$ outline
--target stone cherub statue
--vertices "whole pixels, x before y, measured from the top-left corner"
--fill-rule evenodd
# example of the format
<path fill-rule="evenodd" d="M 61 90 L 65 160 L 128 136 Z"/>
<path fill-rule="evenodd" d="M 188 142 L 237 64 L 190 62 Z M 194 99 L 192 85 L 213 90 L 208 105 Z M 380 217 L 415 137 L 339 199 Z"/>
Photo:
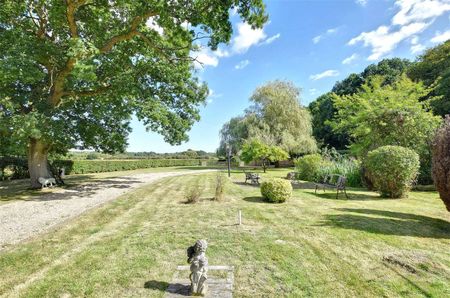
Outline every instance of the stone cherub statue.
<path fill-rule="evenodd" d="M 187 254 L 188 258 L 187 262 L 191 264 L 190 267 L 191 275 L 190 273 L 191 289 L 191 295 L 196 296 L 204 296 L 207 290 L 207 285 L 206 285 L 208 266 L 208 260 L 205 254 L 207 246 L 207 240 L 197 240 L 195 244 L 187 249 Z"/>

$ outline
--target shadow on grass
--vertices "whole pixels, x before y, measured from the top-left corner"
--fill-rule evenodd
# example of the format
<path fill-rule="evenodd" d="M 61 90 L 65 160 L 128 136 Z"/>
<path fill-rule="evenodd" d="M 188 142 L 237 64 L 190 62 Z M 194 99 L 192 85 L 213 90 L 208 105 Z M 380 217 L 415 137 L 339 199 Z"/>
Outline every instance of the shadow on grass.
<path fill-rule="evenodd" d="M 293 180 L 295 181 L 291 181 L 291 182 L 293 189 L 315 189 L 315 184 L 313 182 L 297 181 Z"/>
<path fill-rule="evenodd" d="M 330 190 L 325 191 L 327 192 L 323 192 L 323 190 L 318 190 L 317 193 L 313 192 L 311 192 L 311 194 L 324 199 L 337 200 L 363 201 L 374 200 L 393 200 L 389 198 L 383 198 L 379 196 L 379 195 L 375 193 L 371 194 L 367 194 L 352 192 L 348 190 L 347 189 L 347 194 L 348 198 L 346 198 L 345 194 L 342 192 L 340 192 L 338 198 L 336 199 L 336 191 Z"/>
<path fill-rule="evenodd" d="M 233 182 L 234 184 L 242 186 L 248 186 L 258 188 L 260 187 L 260 184 L 251 183 L 241 182 Z"/>
<path fill-rule="evenodd" d="M 257 203 L 270 204 L 270 203 L 264 200 L 263 197 L 260 197 L 255 196 L 251 197 L 247 197 L 243 198 L 243 200 L 249 202 L 253 203 Z"/>
<path fill-rule="evenodd" d="M 359 230 L 377 234 L 420 237 L 442 239 L 450 239 L 450 222 L 436 218 L 429 217 L 421 215 L 381 210 L 348 208 L 340 208 L 335 210 L 351 213 L 326 215 L 322 226 L 334 226 L 347 229 Z M 381 216 L 379 217 L 372 217 L 374 216 Z"/>
<path fill-rule="evenodd" d="M 162 292 L 165 292 L 169 285 L 169 283 L 163 281 L 149 280 L 151 281 L 146 281 L 144 284 L 144 288 L 149 289 L 158 290 Z"/>

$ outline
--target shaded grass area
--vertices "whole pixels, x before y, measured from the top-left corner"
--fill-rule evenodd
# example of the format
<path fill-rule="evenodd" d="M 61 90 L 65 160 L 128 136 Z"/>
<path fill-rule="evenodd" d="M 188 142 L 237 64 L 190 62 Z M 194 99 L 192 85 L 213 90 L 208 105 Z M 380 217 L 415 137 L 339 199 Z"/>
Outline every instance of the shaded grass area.
<path fill-rule="evenodd" d="M 215 167 L 195 167 L 187 166 L 185 167 L 164 167 L 141 169 L 126 171 L 109 172 L 90 174 L 69 175 L 64 179 L 65 185 L 61 188 L 72 188 L 87 184 L 94 182 L 108 182 L 109 179 L 121 176 L 125 176 L 139 174 L 165 172 L 176 172 L 189 171 L 203 169 L 212 169 Z M 43 195 L 57 191 L 59 187 L 40 189 L 30 189 L 29 179 L 18 179 L 20 180 L 0 181 L 0 205 L 9 202 L 20 200 L 39 200 Z"/>
<path fill-rule="evenodd" d="M 197 239 L 208 238 L 209 246 L 207 254 L 211 265 L 235 265 L 234 297 L 399 297 L 448 297 L 450 293 L 450 221 L 444 207 L 435 192 L 413 192 L 408 199 L 393 200 L 377 199 L 377 194 L 351 189 L 348 194 L 355 199 L 335 199 L 332 191 L 315 196 L 313 189 L 296 188 L 292 199 L 282 204 L 270 204 L 262 201 L 257 187 L 242 184 L 244 177 L 240 171 L 234 171 L 223 202 L 212 201 L 215 183 L 215 173 L 166 178 L 126 194 L 118 199 L 90 212 L 43 236 L 0 253 L 0 294 L 27 297 L 45 296 L 148 297 L 162 297 L 178 265 L 183 265 L 186 260 L 186 248 Z M 200 202 L 196 204 L 183 204 L 185 192 L 194 184 L 199 184 L 203 190 Z M 288 170 L 272 170 L 263 177 L 283 177 Z M 237 226 L 237 211 L 242 209 L 243 225 Z"/>

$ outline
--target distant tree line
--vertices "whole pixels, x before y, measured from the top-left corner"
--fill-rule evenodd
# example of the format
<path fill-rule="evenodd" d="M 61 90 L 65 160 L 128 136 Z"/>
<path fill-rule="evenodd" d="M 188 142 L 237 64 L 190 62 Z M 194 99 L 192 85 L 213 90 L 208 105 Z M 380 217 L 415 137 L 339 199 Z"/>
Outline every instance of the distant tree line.
<path fill-rule="evenodd" d="M 81 160 L 88 159 L 86 160 L 109 159 L 171 159 L 212 159 L 217 157 L 215 153 L 208 152 L 201 150 L 195 150 L 189 149 L 181 152 L 168 153 L 144 152 L 128 152 L 113 154 L 109 154 L 98 152 L 76 152 L 72 151 L 68 153 L 65 157 L 61 156 L 60 158 L 64 159 Z"/>

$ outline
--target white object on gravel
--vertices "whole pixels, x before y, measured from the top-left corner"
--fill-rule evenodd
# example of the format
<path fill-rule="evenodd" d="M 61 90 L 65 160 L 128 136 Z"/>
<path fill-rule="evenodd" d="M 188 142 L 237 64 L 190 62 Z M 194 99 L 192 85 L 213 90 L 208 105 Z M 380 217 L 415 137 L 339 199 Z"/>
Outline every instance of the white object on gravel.
<path fill-rule="evenodd" d="M 6 204 L 0 206 L 0 251 L 6 247 L 46 231 L 68 219 L 79 215 L 85 211 L 104 203 L 115 199 L 126 192 L 161 178 L 181 175 L 201 173 L 215 170 L 195 170 L 197 171 L 179 172 L 170 172 L 150 173 L 100 179 L 91 183 L 67 189 L 60 189 L 55 192 L 44 194 L 36 200 L 28 201 L 19 201 Z"/>

